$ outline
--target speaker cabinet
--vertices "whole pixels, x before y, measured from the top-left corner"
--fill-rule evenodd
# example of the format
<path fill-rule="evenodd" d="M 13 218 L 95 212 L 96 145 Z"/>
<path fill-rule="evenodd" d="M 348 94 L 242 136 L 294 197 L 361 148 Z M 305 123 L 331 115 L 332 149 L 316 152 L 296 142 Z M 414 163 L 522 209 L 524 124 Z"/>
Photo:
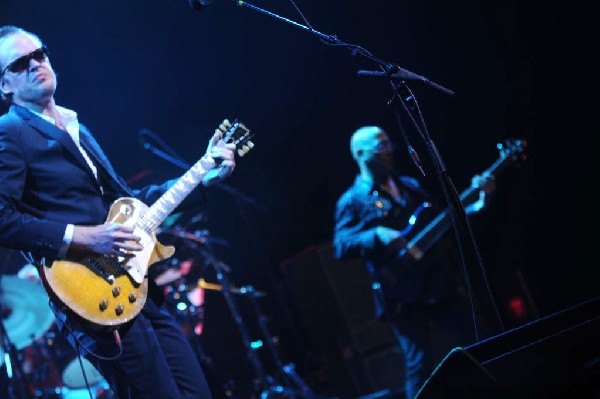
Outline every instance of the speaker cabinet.
<path fill-rule="evenodd" d="M 309 351 L 325 358 L 330 375 L 339 375 L 340 369 L 345 369 L 345 378 L 337 380 L 344 387 L 339 387 L 337 394 L 343 397 L 353 397 L 381 389 L 402 386 L 403 380 L 402 355 L 396 345 L 395 339 L 387 324 L 376 319 L 372 293 L 371 277 L 363 262 L 359 260 L 342 262 L 334 259 L 332 243 L 316 246 L 312 246 L 281 264 L 283 280 L 290 307 L 290 312 L 298 325 L 298 329 L 303 331 Z"/>
<path fill-rule="evenodd" d="M 346 262 L 337 261 L 334 257 L 331 242 L 317 246 L 312 246 L 282 263 L 281 268 L 286 292 L 290 303 L 312 346 L 324 352 L 331 351 L 332 345 L 355 329 L 368 323 L 374 319 L 374 306 L 371 291 L 371 278 L 362 261 L 358 260 Z M 380 345 L 376 343 L 363 343 L 367 345 Z"/>

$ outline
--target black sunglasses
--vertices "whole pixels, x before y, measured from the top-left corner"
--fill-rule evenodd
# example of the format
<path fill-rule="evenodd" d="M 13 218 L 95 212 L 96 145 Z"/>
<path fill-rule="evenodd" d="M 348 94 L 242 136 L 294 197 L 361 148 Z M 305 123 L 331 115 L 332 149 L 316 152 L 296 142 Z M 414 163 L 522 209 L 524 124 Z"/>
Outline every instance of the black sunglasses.
<path fill-rule="evenodd" d="M 4 68 L 0 74 L 2 77 L 6 72 L 7 70 L 14 73 L 19 73 L 25 71 L 29 66 L 31 59 L 33 59 L 38 62 L 44 61 L 49 54 L 49 52 L 46 46 L 42 46 L 42 47 L 35 50 L 28 54 L 18 58 L 9 64 Z"/>

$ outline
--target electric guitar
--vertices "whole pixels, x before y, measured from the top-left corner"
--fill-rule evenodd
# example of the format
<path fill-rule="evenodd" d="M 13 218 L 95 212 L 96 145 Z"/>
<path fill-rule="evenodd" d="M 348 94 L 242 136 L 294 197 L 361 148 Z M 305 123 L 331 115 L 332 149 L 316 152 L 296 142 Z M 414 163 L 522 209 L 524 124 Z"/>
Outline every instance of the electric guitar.
<path fill-rule="evenodd" d="M 423 256 L 443 235 L 452 225 L 451 210 L 447 209 L 437 216 L 420 231 L 410 238 L 405 248 L 400 251 L 398 258 L 406 262 L 412 260 L 416 261 L 420 260 Z M 512 139 L 508 139 L 502 144 L 497 144 L 500 154 L 499 159 L 494 162 L 483 174 L 488 174 L 496 176 L 512 163 L 523 159 L 526 142 L 522 140 Z M 409 220 L 409 224 L 402 230 L 403 235 L 409 236 L 417 221 L 420 213 L 427 208 L 431 207 L 431 203 L 425 202 L 418 207 Z M 471 186 L 460 194 L 460 198 L 462 202 L 467 204 L 476 202 L 481 188 Z M 470 211 L 467 209 L 468 214 L 479 211 L 482 207 L 473 207 Z"/>
<path fill-rule="evenodd" d="M 156 232 L 160 225 L 187 196 L 199 185 L 206 174 L 212 171 L 216 172 L 217 165 L 213 159 L 205 155 L 200 159 L 187 171 L 150 207 L 136 198 L 124 197 L 115 200 L 108 211 L 107 222 L 120 223 L 134 227 L 134 234 L 140 236 L 143 250 L 130 253 L 122 257 L 94 254 L 63 260 L 54 261 L 51 265 L 41 267 L 42 279 L 46 285 L 67 307 L 86 320 L 99 326 L 117 327 L 133 319 L 142 309 L 147 299 L 148 287 L 147 273 L 150 265 L 170 257 L 176 252 L 174 246 L 164 246 L 156 239 Z M 218 127 L 223 132 L 222 141 L 235 144 L 237 154 L 242 157 L 253 147 L 251 131 L 239 122 L 230 123 L 226 118 Z"/>

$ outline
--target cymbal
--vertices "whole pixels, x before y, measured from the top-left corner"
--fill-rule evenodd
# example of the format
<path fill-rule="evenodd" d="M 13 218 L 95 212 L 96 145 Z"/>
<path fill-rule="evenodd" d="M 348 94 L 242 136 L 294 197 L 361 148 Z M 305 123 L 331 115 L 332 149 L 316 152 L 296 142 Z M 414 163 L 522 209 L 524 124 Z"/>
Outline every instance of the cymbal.
<path fill-rule="evenodd" d="M 155 281 L 158 286 L 164 286 L 172 283 L 182 278 L 183 275 L 180 269 L 173 268 L 169 268 L 155 277 Z"/>
<path fill-rule="evenodd" d="M 30 345 L 47 331 L 54 321 L 54 316 L 48 304 L 48 296 L 42 285 L 28 279 L 20 278 L 16 275 L 0 275 L 0 306 L 2 321 L 9 339 L 16 349 L 22 349 Z"/>
<path fill-rule="evenodd" d="M 247 295 L 251 295 L 255 297 L 262 297 L 266 296 L 266 293 L 262 291 L 257 291 L 251 286 L 234 287 L 232 286 L 225 290 L 234 294 Z M 224 287 L 222 285 L 213 283 L 205 282 L 207 281 L 202 278 L 197 281 L 197 286 L 204 289 L 218 291 L 224 291 Z"/>

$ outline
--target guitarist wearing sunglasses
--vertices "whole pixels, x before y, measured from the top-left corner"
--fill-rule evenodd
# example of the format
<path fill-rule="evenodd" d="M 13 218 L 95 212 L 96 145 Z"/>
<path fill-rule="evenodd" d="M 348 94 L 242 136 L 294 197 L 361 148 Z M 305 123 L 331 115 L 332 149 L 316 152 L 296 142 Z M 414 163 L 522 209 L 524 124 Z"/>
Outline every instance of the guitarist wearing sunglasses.
<path fill-rule="evenodd" d="M 339 259 L 362 258 L 373 278 L 373 291 L 377 316 L 390 321 L 404 356 L 404 382 L 406 399 L 413 399 L 433 369 L 433 358 L 430 326 L 433 321 L 458 340 L 456 344 L 465 345 L 475 340 L 468 305 L 464 303 L 456 277 L 447 272 L 441 257 L 433 250 L 425 253 L 426 248 L 409 248 L 409 239 L 416 229 L 415 222 L 427 217 L 431 210 L 431 197 L 414 178 L 398 175 L 394 169 L 394 146 L 386 132 L 378 126 L 364 126 L 354 132 L 350 141 L 350 149 L 359 171 L 352 186 L 339 197 L 335 208 L 334 246 L 335 256 Z M 494 189 L 493 175 L 483 174 L 474 176 L 472 183 L 480 189 L 476 201 L 464 205 L 468 214 L 478 210 L 485 204 L 485 196 Z"/>
<path fill-rule="evenodd" d="M 148 281 L 145 268 L 133 267 L 127 261 L 149 251 L 152 257 L 173 252 L 153 241 L 154 220 L 140 216 L 141 223 L 130 223 L 126 217 L 163 198 L 159 208 L 146 213 L 165 217 L 169 204 L 181 210 L 197 206 L 205 201 L 206 187 L 223 180 L 231 174 L 235 166 L 235 144 L 224 141 L 224 129 L 214 131 L 200 159 L 183 183 L 176 179 L 139 189 L 129 187 L 115 170 L 96 140 L 75 111 L 58 105 L 55 100 L 57 77 L 51 63 L 49 50 L 37 35 L 15 26 L 2 26 L 0 30 L 0 89 L 2 100 L 9 105 L 9 111 L 0 117 L 0 246 L 19 250 L 39 269 L 59 328 L 77 352 L 95 364 L 118 399 L 167 398 L 212 398 L 207 382 L 197 358 L 175 319 L 161 304 L 160 292 L 153 281 Z M 84 318 L 76 300 L 87 298 L 96 286 L 109 286 L 105 299 L 95 302 L 87 311 L 98 314 L 97 321 Z M 173 197 L 194 178 L 193 193 L 184 200 L 174 201 Z M 134 317 L 116 318 L 135 304 L 141 304 Z M 76 288 L 71 304 L 56 293 Z M 76 262 L 60 262 L 69 258 L 90 260 L 85 266 Z M 126 282 L 140 291 L 121 293 Z M 125 198 L 113 215 L 112 203 L 121 198 Z M 56 276 L 63 270 L 69 270 L 65 275 Z M 106 314 L 117 319 L 103 318 Z"/>

